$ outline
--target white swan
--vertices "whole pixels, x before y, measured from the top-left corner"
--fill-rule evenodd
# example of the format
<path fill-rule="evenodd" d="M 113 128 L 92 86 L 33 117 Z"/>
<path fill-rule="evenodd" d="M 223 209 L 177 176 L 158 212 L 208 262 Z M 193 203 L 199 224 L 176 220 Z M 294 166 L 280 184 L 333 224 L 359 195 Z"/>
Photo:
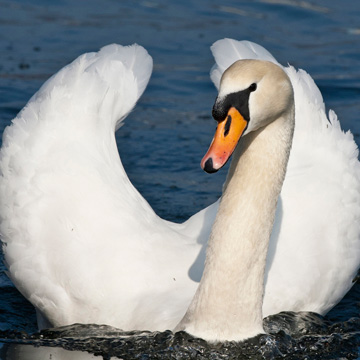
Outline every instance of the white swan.
<path fill-rule="evenodd" d="M 274 221 L 277 201 L 284 179 L 292 142 L 295 123 L 295 110 L 292 85 L 288 77 L 280 67 L 270 62 L 257 60 L 239 60 L 232 65 L 223 73 L 218 97 L 213 109 L 213 116 L 219 122 L 214 139 L 201 164 L 207 172 L 215 172 L 224 165 L 236 147 L 235 153 L 209 240 L 204 271 L 200 284 L 186 314 L 177 328 L 206 339 L 217 340 L 241 340 L 263 332 L 262 319 L 263 283 L 268 245 Z M 246 136 L 239 142 L 241 135 Z"/>
<path fill-rule="evenodd" d="M 161 330 L 174 328 L 183 319 L 178 327 L 210 340 L 222 339 L 239 340 L 263 330 L 259 320 L 262 286 L 261 278 L 253 303 L 257 309 L 253 323 L 242 330 L 216 329 L 214 320 L 208 332 L 196 327 L 190 315 L 199 296 L 195 297 L 187 314 L 183 317 L 196 291 L 203 268 L 203 251 L 218 208 L 217 203 L 198 213 L 183 224 L 174 224 L 160 219 L 131 184 L 119 159 L 114 133 L 145 89 L 152 69 L 152 59 L 141 46 L 124 47 L 111 44 L 98 52 L 83 55 L 49 79 L 4 132 L 0 163 L 1 177 L 0 229 L 6 263 L 12 280 L 25 297 L 36 307 L 40 327 L 65 325 L 78 322 L 109 324 L 126 330 L 137 329 Z M 360 171 L 357 148 L 350 133 L 344 134 L 334 113 L 330 111 L 330 123 L 326 117 L 321 95 L 311 78 L 304 72 L 288 67 L 286 71 L 294 89 L 296 113 L 295 133 L 286 178 L 279 199 L 266 262 L 263 316 L 284 310 L 326 312 L 332 308 L 350 288 L 360 262 Z M 223 40 L 212 45 L 217 65 L 212 72 L 212 79 L 218 87 L 222 72 L 238 59 L 253 58 L 276 62 L 266 50 L 254 43 Z M 250 121 L 247 132 L 251 131 L 252 117 L 264 111 L 260 99 L 275 102 L 283 97 L 281 90 L 271 95 L 259 87 L 249 98 Z M 220 98 L 255 82 L 246 83 L 230 75 L 226 86 L 220 88 Z M 260 224 L 263 218 L 251 216 L 251 224 Z M 242 268 L 241 259 L 231 258 L 233 265 Z M 265 156 L 263 165 L 268 166 L 274 158 Z M 215 244 L 209 256 L 213 259 L 218 253 Z M 224 195 L 223 212 L 238 204 L 227 206 Z M 241 149 L 241 144 L 233 157 L 237 162 Z M 252 136 L 250 132 L 240 143 L 247 143 Z M 267 227 L 271 221 L 271 214 L 267 217 Z M 264 179 L 256 177 L 261 185 Z M 216 298 L 222 302 L 222 294 Z M 261 277 L 261 266 L 257 276 Z"/>

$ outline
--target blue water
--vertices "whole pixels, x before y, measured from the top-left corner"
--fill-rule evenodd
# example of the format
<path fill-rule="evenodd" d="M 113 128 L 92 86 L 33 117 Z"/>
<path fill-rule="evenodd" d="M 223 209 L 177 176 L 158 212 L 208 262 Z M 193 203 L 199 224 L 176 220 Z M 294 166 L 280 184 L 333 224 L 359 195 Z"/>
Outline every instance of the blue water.
<path fill-rule="evenodd" d="M 263 45 L 283 64 L 289 63 L 310 73 L 321 89 L 328 109 L 335 109 L 345 130 L 350 129 L 360 144 L 360 126 L 358 121 L 360 110 L 360 4 L 352 0 L 331 0 L 309 1 L 287 0 L 237 1 L 184 1 L 177 3 L 169 1 L 92 0 L 82 1 L 0 1 L 0 132 L 5 127 L 46 79 L 81 53 L 96 50 L 109 43 L 130 44 L 136 42 L 144 46 L 154 58 L 154 70 L 149 86 L 137 106 L 117 135 L 122 161 L 132 181 L 160 216 L 179 222 L 218 199 L 227 169 L 210 176 L 201 171 L 198 163 L 206 150 L 214 130 L 211 109 L 216 93 L 208 75 L 213 62 L 209 48 L 214 41 L 226 37 L 251 40 Z M 53 356 L 75 358 L 89 355 L 80 351 L 87 350 L 96 354 L 95 350 L 64 341 L 64 334 L 56 334 L 58 341 L 47 343 L 35 337 L 30 341 L 27 334 L 37 331 L 34 310 L 14 288 L 6 277 L 3 266 L 0 276 L 0 328 L 3 340 L 2 358 L 39 358 L 49 351 Z M 288 345 L 289 353 L 300 358 L 320 358 L 359 358 L 360 336 L 360 284 L 356 283 L 349 296 L 333 310 L 314 332 L 320 338 L 310 345 L 303 339 L 301 345 L 294 334 L 291 339 L 275 338 L 279 347 Z M 51 346 L 33 348 L 34 355 L 21 355 L 19 348 L 12 349 L 9 343 L 19 344 L 21 338 L 26 342 Z M 123 358 L 141 358 L 146 351 L 140 347 L 138 353 L 122 354 Z M 180 340 L 165 333 L 163 343 Z M 74 351 L 69 355 L 61 355 L 63 350 L 52 346 L 57 346 Z M 277 352 L 265 353 L 265 358 L 280 356 Z M 329 343 L 330 355 L 319 344 Z M 306 316 L 302 321 L 312 328 L 312 322 Z M 226 349 L 213 349 L 213 359 L 218 351 L 226 353 Z M 320 349 L 315 357 L 311 346 Z M 299 323 L 292 318 L 287 324 Z M 296 347 L 305 349 L 302 353 L 297 352 Z M 106 349 L 118 346 L 110 343 Z M 98 350 L 97 354 L 103 355 L 107 352 Z M 332 347 L 337 342 L 341 345 Z"/>

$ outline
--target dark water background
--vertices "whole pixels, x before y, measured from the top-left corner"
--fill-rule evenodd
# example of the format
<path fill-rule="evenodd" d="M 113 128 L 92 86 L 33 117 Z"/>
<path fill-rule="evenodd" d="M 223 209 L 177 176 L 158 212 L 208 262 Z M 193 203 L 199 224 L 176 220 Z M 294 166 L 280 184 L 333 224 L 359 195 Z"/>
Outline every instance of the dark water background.
<path fill-rule="evenodd" d="M 208 74 L 213 62 L 209 48 L 214 41 L 226 37 L 251 40 L 263 45 L 283 64 L 289 63 L 310 73 L 322 91 L 327 107 L 336 110 L 344 129 L 352 130 L 359 145 L 360 138 L 360 2 L 352 0 L 327 0 L 311 1 L 289 0 L 231 1 L 141 1 L 89 0 L 78 1 L 64 0 L 0 1 L 0 133 L 48 77 L 82 53 L 96 50 L 109 43 L 130 44 L 136 42 L 144 46 L 154 58 L 154 71 L 148 87 L 137 107 L 117 134 L 119 148 L 124 165 L 132 181 L 159 214 L 170 220 L 179 222 L 218 199 L 226 171 L 210 176 L 200 170 L 199 161 L 206 150 L 214 130 L 214 123 L 211 119 L 211 109 L 216 93 Z M 114 329 L 96 326 L 76 326 L 40 334 L 36 333 L 36 321 L 32 306 L 26 302 L 9 281 L 0 264 L 0 359 L 86 359 L 116 356 L 126 359 L 183 359 L 190 358 L 209 359 L 270 358 L 305 359 L 360 359 L 360 283 L 356 284 L 344 300 L 324 318 L 309 314 L 285 314 L 266 320 L 267 330 L 273 335 L 261 336 L 243 344 L 227 344 L 215 347 L 180 333 L 142 334 L 126 335 Z"/>

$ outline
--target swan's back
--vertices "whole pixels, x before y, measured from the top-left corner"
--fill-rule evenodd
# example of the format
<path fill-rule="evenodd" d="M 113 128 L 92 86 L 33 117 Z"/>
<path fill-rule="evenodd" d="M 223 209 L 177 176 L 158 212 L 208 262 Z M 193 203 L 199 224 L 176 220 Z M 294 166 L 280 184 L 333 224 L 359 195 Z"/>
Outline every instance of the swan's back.
<path fill-rule="evenodd" d="M 329 120 L 326 115 L 322 95 L 311 77 L 303 70 L 296 71 L 292 66 L 284 68 L 292 83 L 294 90 L 296 113 L 296 119 L 294 139 L 285 180 L 278 205 L 275 223 L 268 253 L 265 295 L 263 308 L 266 315 L 286 310 L 301 311 L 313 311 L 324 314 L 338 302 L 350 288 L 360 264 L 360 169 L 357 146 L 350 131 L 343 133 L 335 112 L 329 111 Z M 235 61 L 241 59 L 260 59 L 274 62 L 279 65 L 269 52 L 260 46 L 251 42 L 226 39 L 215 42 L 212 48 L 216 63 L 211 72 L 211 78 L 218 88 L 222 72 Z"/>

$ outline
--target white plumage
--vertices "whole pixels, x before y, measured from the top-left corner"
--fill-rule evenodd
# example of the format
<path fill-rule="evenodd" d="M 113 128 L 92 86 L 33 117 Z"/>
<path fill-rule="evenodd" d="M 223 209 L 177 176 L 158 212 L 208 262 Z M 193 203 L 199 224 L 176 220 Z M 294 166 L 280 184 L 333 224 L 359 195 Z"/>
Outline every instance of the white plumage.
<path fill-rule="evenodd" d="M 161 330 L 174 328 L 183 316 L 196 290 L 202 272 L 204 254 L 199 252 L 207 239 L 217 211 L 217 203 L 198 213 L 183 224 L 173 224 L 158 217 L 129 181 L 119 158 L 114 133 L 144 91 L 152 71 L 152 59 L 142 47 L 135 45 L 128 47 L 110 45 L 97 52 L 83 55 L 57 73 L 43 85 L 4 133 L 0 164 L 1 175 L 0 188 L 0 229 L 6 262 L 11 279 L 24 296 L 38 309 L 40 327 L 65 325 L 78 322 L 114 325 L 125 330 L 138 329 Z M 282 310 L 328 312 L 350 288 L 360 262 L 360 171 L 357 147 L 350 132 L 343 133 L 334 112 L 330 112 L 328 122 L 320 92 L 308 74 L 288 66 L 286 70 L 295 91 L 296 119 L 295 135 L 286 177 L 279 202 L 268 255 L 263 311 L 265 316 Z M 215 43 L 212 48 L 217 64 L 212 70 L 211 77 L 217 87 L 224 70 L 236 60 L 247 57 L 277 62 L 266 50 L 256 44 L 225 39 Z"/>

